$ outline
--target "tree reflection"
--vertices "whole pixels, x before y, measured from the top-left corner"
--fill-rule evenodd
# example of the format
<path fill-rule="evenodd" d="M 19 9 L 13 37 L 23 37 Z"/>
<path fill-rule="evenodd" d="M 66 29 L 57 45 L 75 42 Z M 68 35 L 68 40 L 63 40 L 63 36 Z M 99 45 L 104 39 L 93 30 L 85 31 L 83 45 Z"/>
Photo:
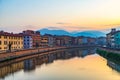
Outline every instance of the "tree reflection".
<path fill-rule="evenodd" d="M 120 64 L 118 64 L 114 62 L 108 60 L 107 63 L 108 66 L 113 69 L 119 72 L 120 72 Z"/>

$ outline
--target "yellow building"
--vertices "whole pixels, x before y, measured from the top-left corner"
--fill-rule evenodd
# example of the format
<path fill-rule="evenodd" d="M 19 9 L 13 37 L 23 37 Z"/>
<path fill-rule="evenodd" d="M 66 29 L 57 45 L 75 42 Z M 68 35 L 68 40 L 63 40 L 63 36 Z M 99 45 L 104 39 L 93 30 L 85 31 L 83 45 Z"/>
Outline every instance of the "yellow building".
<path fill-rule="evenodd" d="M 12 64 L 1 67 L 0 68 L 0 77 L 4 77 L 9 74 L 12 73 L 16 72 L 24 68 L 24 62 L 18 62 L 13 64 Z"/>
<path fill-rule="evenodd" d="M 0 51 L 12 50 L 16 50 L 24 48 L 23 47 L 23 39 L 22 35 L 18 34 L 9 33 L 1 31 L 0 34 Z"/>

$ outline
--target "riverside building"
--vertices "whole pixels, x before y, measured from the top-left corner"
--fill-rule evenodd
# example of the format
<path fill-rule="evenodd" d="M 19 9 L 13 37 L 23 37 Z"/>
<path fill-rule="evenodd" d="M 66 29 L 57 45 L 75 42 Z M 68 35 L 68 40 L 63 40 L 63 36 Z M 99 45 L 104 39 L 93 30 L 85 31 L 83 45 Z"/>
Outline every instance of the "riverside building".
<path fill-rule="evenodd" d="M 8 50 L 12 51 L 10 50 L 16 50 L 23 49 L 23 36 L 19 34 L 15 34 L 2 31 L 0 31 L 0 51 L 4 51 Z"/>
<path fill-rule="evenodd" d="M 120 49 L 120 30 L 112 29 L 110 33 L 107 34 L 107 47 L 115 49 Z"/>
<path fill-rule="evenodd" d="M 31 48 L 35 48 L 40 47 L 41 43 L 41 37 L 40 32 L 36 31 L 38 32 L 30 30 L 26 30 L 21 33 L 24 37 L 24 49 L 28 48 L 26 49 Z"/>

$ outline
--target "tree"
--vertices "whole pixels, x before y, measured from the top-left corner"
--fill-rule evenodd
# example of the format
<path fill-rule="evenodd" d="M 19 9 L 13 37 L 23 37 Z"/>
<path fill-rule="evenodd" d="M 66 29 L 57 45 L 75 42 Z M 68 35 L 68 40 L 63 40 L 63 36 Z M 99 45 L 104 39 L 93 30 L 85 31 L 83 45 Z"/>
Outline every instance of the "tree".
<path fill-rule="evenodd" d="M 10 53 L 11 52 L 12 44 L 13 43 L 9 43 L 8 45 L 8 49 Z"/>

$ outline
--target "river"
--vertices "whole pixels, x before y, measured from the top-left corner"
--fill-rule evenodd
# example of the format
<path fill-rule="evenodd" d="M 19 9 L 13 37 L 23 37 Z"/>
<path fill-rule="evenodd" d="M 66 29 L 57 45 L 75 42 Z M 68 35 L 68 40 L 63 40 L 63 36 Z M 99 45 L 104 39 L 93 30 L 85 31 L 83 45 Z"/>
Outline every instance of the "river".
<path fill-rule="evenodd" d="M 46 55 L 43 57 L 39 56 L 29 59 L 24 60 L 16 63 L 14 63 L 0 67 L 0 80 L 120 80 L 120 65 L 116 64 L 113 62 L 109 61 L 102 57 L 97 54 L 96 53 L 96 49 L 94 48 L 85 49 L 81 49 L 77 48 L 78 49 L 73 48 L 75 49 L 71 49 L 53 52 L 54 53 Z"/>

